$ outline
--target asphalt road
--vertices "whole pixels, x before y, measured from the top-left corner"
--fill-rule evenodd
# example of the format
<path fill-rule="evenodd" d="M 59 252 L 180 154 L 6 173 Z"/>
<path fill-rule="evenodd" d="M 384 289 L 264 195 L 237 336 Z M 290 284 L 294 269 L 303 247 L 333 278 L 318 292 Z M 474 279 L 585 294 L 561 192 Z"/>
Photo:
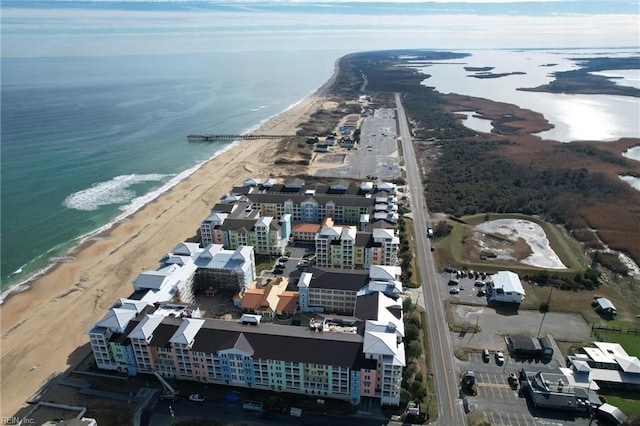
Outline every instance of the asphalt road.
<path fill-rule="evenodd" d="M 459 397 L 458 384 L 452 345 L 436 274 L 436 270 L 430 250 L 430 242 L 426 235 L 427 227 L 431 226 L 424 195 L 424 190 L 419 167 L 415 155 L 407 118 L 401 103 L 400 95 L 396 93 L 396 103 L 400 137 L 401 137 L 411 204 L 415 230 L 414 251 L 420 266 L 421 274 L 422 295 L 424 299 L 426 323 L 430 338 L 432 364 L 430 368 L 434 377 L 437 391 L 438 411 L 438 418 L 435 423 L 442 425 L 466 425 L 466 421 L 462 401 Z"/>

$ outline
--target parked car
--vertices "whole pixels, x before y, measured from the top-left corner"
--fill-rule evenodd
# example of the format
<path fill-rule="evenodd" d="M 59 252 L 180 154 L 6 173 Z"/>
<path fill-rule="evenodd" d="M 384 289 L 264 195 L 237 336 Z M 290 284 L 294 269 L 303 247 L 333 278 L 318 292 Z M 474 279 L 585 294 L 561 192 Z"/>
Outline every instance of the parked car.
<path fill-rule="evenodd" d="M 460 289 L 458 287 L 454 287 L 450 289 L 449 293 L 452 294 L 458 294 L 460 293 Z"/>
<path fill-rule="evenodd" d="M 457 286 L 459 285 L 459 281 L 455 280 L 449 280 L 448 283 L 448 285 L 453 286 Z"/>
<path fill-rule="evenodd" d="M 512 373 L 509 374 L 508 378 L 508 382 L 510 386 L 514 389 L 516 389 L 518 385 L 518 379 L 516 374 L 512 372 Z"/>
<path fill-rule="evenodd" d="M 490 354 L 488 349 L 484 349 L 482 352 L 482 357 L 484 362 L 488 363 L 490 359 Z"/>
<path fill-rule="evenodd" d="M 189 396 L 189 400 L 195 402 L 203 402 L 205 399 L 205 397 L 199 394 L 192 394 Z"/>
<path fill-rule="evenodd" d="M 479 287 L 484 287 L 485 285 L 486 284 L 482 281 L 478 280 L 476 280 L 474 284 L 474 286 Z"/>
<path fill-rule="evenodd" d="M 481 289 L 477 292 L 478 297 L 481 297 L 486 296 L 487 292 L 485 291 L 487 290 Z"/>
<path fill-rule="evenodd" d="M 285 256 L 283 256 L 278 259 L 279 264 L 280 263 L 286 263 L 289 259 L 289 257 Z"/>
<path fill-rule="evenodd" d="M 500 365 L 504 364 L 505 360 L 504 355 L 502 352 L 503 351 L 497 351 L 495 354 L 495 359 L 497 364 Z"/>

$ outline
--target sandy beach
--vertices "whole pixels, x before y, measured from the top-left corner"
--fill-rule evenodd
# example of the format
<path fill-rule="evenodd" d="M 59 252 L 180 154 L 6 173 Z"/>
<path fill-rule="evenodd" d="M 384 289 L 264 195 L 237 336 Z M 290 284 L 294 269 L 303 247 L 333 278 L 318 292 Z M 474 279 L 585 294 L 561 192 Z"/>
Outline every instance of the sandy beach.
<path fill-rule="evenodd" d="M 60 264 L 30 283 L 30 290 L 10 295 L 0 307 L 1 325 L 1 370 L 0 417 L 12 416 L 27 405 L 25 400 L 53 374 L 65 371 L 76 364 L 90 352 L 86 330 L 105 313 L 117 298 L 128 296 L 132 290 L 131 283 L 141 271 L 157 269 L 160 258 L 178 243 L 195 235 L 200 223 L 223 194 L 249 177 L 265 177 L 272 173 L 279 175 L 286 171 L 273 169 L 278 140 L 253 140 L 245 141 L 203 165 L 197 172 L 124 221 L 115 225 L 108 231 L 85 242 L 70 253 L 71 260 Z M 299 124 L 324 105 L 326 89 L 332 84 L 333 78 L 313 95 L 265 123 L 255 134 L 294 135 Z"/>

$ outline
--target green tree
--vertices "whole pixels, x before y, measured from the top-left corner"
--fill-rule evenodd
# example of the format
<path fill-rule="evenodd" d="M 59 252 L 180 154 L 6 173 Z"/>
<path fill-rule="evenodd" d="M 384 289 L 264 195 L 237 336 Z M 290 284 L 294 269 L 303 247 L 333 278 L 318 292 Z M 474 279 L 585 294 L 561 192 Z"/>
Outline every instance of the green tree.
<path fill-rule="evenodd" d="M 407 353 L 409 357 L 409 358 L 413 358 L 416 359 L 420 357 L 422 355 L 423 351 L 422 345 L 420 341 L 416 340 L 409 342 L 407 349 Z"/>

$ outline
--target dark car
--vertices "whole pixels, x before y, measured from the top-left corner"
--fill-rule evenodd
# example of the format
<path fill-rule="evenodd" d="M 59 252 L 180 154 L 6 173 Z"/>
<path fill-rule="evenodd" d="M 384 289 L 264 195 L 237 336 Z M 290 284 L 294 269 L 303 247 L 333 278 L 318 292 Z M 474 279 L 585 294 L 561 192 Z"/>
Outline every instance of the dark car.
<path fill-rule="evenodd" d="M 515 373 L 510 373 L 508 377 L 508 382 L 510 386 L 514 389 L 517 389 L 518 385 L 518 379 Z"/>

